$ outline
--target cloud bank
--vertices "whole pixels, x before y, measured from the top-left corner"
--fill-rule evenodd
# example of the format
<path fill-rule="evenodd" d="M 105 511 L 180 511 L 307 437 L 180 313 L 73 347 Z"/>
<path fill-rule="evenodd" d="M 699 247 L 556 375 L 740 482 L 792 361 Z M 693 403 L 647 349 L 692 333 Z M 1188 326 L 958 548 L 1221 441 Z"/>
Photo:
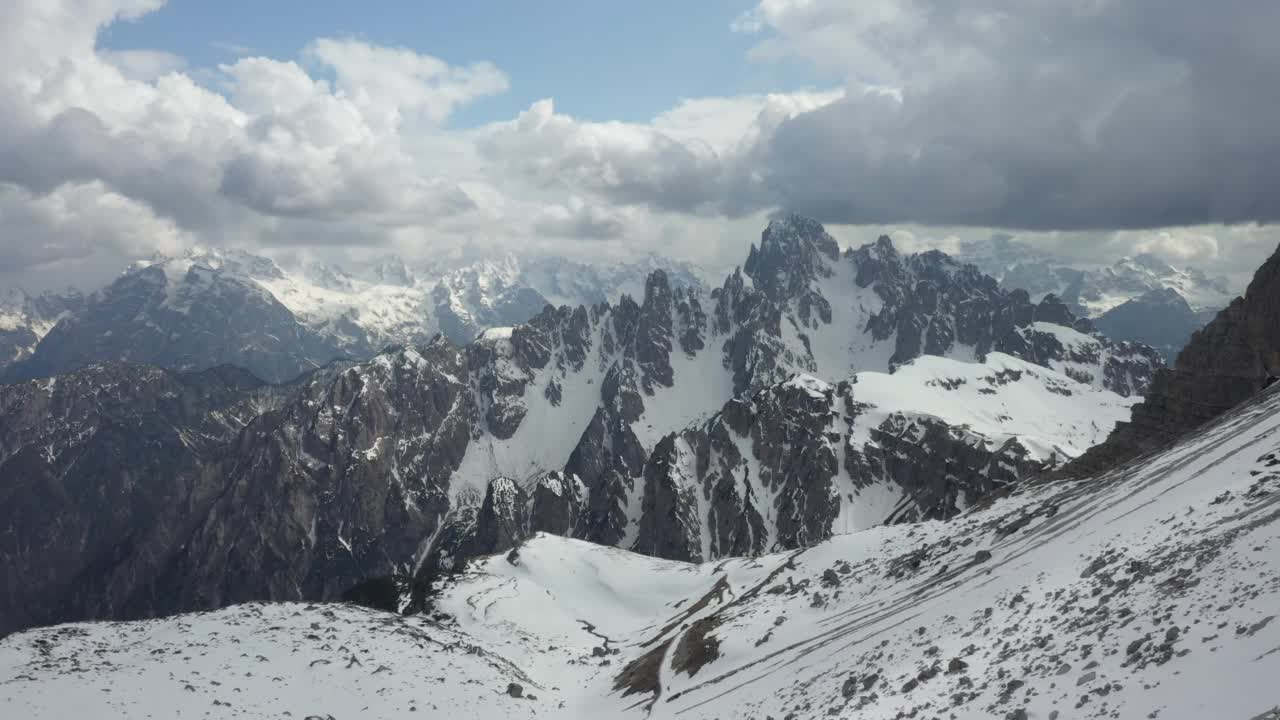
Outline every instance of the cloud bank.
<path fill-rule="evenodd" d="M 455 127 L 457 110 L 510 89 L 510 77 L 491 63 L 454 64 L 422 52 L 347 38 L 316 38 L 295 58 L 272 58 L 242 48 L 215 68 L 192 68 L 181 58 L 147 48 L 101 51 L 97 38 L 112 23 L 134 21 L 164 5 L 162 0 L 11 0 L 0 37 L 0 285 L 42 274 L 65 282 L 122 266 L 127 258 L 199 242 L 266 248 L 375 248 L 415 256 L 512 245 L 580 255 L 657 250 L 709 263 L 737 261 L 763 215 L 782 207 L 848 228 L 850 243 L 891 228 L 941 242 L 1003 230 L 1067 254 L 1152 251 L 1174 261 L 1250 265 L 1278 239 L 1271 224 L 1280 218 L 1279 46 L 1271 36 L 1280 23 L 1280 5 L 1262 0 L 1041 0 L 1013 3 L 1002 0 L 765 0 L 725 27 L 756 38 L 749 63 L 803 62 L 839 89 L 684 99 L 646 122 L 589 122 L 558 111 L 553 99 L 540 100 L 510 120 L 477 127 Z"/>

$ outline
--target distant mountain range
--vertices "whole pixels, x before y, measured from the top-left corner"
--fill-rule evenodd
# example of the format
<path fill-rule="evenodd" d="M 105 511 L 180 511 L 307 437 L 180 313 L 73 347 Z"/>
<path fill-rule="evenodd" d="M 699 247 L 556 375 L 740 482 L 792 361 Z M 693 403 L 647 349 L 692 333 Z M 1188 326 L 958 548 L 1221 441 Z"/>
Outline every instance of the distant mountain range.
<path fill-rule="evenodd" d="M 653 256 L 629 263 L 590 265 L 552 257 L 506 257 L 462 263 L 437 262 L 413 265 L 393 256 L 350 268 L 316 264 L 285 268 L 268 258 L 237 250 L 197 249 L 177 257 L 156 257 L 133 264 L 110 286 L 89 294 L 76 289 L 31 296 L 13 289 L 0 296 L 0 381 L 49 376 L 97 362 L 117 360 L 150 364 L 182 371 L 199 370 L 225 363 L 244 367 L 267 381 L 281 382 L 337 359 L 365 360 L 387 346 L 422 344 L 440 332 L 456 344 L 466 344 L 489 328 L 508 327 L 530 320 L 546 306 L 593 306 L 643 296 L 646 278 L 661 269 L 673 288 L 707 289 L 708 275 L 694 265 Z M 1035 303 L 1053 294 L 1076 316 L 1091 318 L 1109 338 L 1151 345 L 1171 364 L 1192 334 L 1234 297 L 1226 281 L 1193 269 L 1176 269 L 1148 254 L 1123 259 L 1108 267 L 1085 269 L 1065 266 L 1020 242 L 997 239 L 966 244 L 957 259 L 973 263 L 1008 290 L 1025 289 Z"/>
<path fill-rule="evenodd" d="M 1195 331 L 1203 326 L 1240 293 L 1223 277 L 1213 277 L 1196 268 L 1175 268 L 1151 253 L 1122 258 L 1111 265 L 1083 267 L 1065 265 L 1044 252 L 1009 238 L 996 237 L 989 240 L 969 242 L 963 245 L 958 258 L 973 263 L 1007 288 L 1027 290 L 1035 301 L 1052 294 L 1063 301 L 1076 315 L 1094 319 L 1099 329 L 1114 339 L 1141 342 L 1158 349 L 1170 365 Z"/>
<path fill-rule="evenodd" d="M 550 305 L 595 305 L 642 293 L 647 275 L 663 269 L 675 287 L 704 287 L 701 271 L 688 264 L 651 257 L 636 263 L 593 266 L 552 258 L 503 258 L 458 266 L 412 268 L 398 258 L 387 258 L 353 272 L 320 264 L 287 271 L 268 258 L 234 250 L 208 249 L 134 263 L 110 286 L 86 296 L 77 292 L 29 298 L 17 292 L 0 309 L 0 380 L 51 376 L 99 362 L 120 360 L 188 371 L 228 364 L 240 366 L 271 382 L 285 381 L 339 358 L 366 360 L 386 346 L 421 344 L 440 332 L 457 344 L 468 343 L 486 329 L 523 323 Z"/>
<path fill-rule="evenodd" d="M 16 288 L 0 292 L 0 368 L 28 357 L 34 352 L 37 344 L 62 318 L 80 311 L 85 307 L 85 297 L 80 291 L 48 292 L 33 297 Z"/>

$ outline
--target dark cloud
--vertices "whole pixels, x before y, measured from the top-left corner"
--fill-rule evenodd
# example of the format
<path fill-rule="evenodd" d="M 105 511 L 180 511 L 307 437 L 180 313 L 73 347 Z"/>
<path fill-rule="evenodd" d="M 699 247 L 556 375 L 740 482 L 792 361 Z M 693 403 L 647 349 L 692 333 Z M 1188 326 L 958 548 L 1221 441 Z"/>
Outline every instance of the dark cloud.
<path fill-rule="evenodd" d="M 1187 0 L 1129 0 L 1124 2 L 1016 4 L 987 0 L 907 2 L 928 19 L 907 36 L 889 39 L 914 43 L 886 47 L 853 23 L 848 42 L 882 59 L 901 85 L 901 101 L 880 93 L 850 93 L 845 100 L 791 119 L 766 141 L 758 157 L 770 201 L 834 222 L 989 226 L 1028 229 L 1094 229 L 1149 228 L 1207 223 L 1273 222 L 1280 219 L 1280 96 L 1280 44 L 1273 39 L 1280 22 L 1280 4 L 1266 0 L 1231 0 L 1209 3 Z M 822 29 L 783 14 L 776 18 L 797 43 Z M 841 20 L 828 14 L 813 16 L 829 23 Z M 797 4 L 797 14 L 812 6 L 839 4 Z"/>

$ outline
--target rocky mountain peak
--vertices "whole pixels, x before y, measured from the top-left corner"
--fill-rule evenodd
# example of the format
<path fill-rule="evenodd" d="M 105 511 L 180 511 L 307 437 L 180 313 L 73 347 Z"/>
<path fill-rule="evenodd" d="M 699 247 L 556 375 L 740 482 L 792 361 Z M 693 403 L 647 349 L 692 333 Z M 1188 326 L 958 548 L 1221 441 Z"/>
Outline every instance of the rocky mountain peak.
<path fill-rule="evenodd" d="M 283 278 L 284 274 L 280 267 L 270 258 L 250 253 L 243 250 L 231 248 L 193 248 L 180 258 L 175 260 L 187 262 L 238 276 L 266 280 L 278 280 Z M 166 264 L 165 260 L 157 264 Z"/>
<path fill-rule="evenodd" d="M 104 289 L 93 294 L 78 311 L 66 317 L 44 336 L 30 356 L 5 368 L 4 378 L 12 381 L 60 374 L 104 360 L 121 360 L 182 370 L 195 370 L 226 363 L 244 366 L 263 379 L 280 383 L 343 355 L 326 339 L 300 323 L 292 313 L 255 280 L 189 260 L 139 265 Z"/>
<path fill-rule="evenodd" d="M 887 235 L 880 235 L 874 244 L 873 248 L 877 256 L 884 258 L 893 258 L 899 256 L 892 239 Z"/>
<path fill-rule="evenodd" d="M 329 290 L 334 290 L 342 292 L 352 292 L 352 278 L 339 268 L 324 263 L 314 263 L 306 266 L 304 272 L 308 279 L 318 287 Z"/>
<path fill-rule="evenodd" d="M 752 246 L 743 270 L 754 282 L 756 287 L 773 299 L 794 297 L 803 292 L 815 278 L 830 276 L 830 264 L 839 259 L 839 245 L 818 221 L 795 214 L 788 214 L 771 220 L 763 232 L 759 247 Z"/>
<path fill-rule="evenodd" d="M 646 279 L 645 286 L 644 305 L 651 305 L 657 303 L 668 302 L 671 294 L 671 289 L 666 272 L 660 268 L 650 273 Z"/>

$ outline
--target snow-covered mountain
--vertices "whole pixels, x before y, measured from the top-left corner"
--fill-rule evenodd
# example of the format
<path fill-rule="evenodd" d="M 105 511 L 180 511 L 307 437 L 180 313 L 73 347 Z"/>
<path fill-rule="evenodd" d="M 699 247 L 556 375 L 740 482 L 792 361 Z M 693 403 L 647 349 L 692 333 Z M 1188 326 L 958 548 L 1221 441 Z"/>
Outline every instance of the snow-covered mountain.
<path fill-rule="evenodd" d="M 1066 303 L 1076 315 L 1093 319 L 1099 329 L 1113 339 L 1147 344 L 1159 350 L 1170 365 L 1192 335 L 1238 295 L 1240 288 L 1232 287 L 1227 278 L 1213 277 L 1196 268 L 1176 268 L 1149 253 L 1123 258 L 1108 266 L 1069 266 L 1036 249 L 1011 239 L 996 237 L 990 240 L 965 243 L 959 255 L 961 259 L 974 263 L 1009 289 L 1024 289 L 1036 300 L 1052 295 Z"/>
<path fill-rule="evenodd" d="M 1106 341 L 1053 297 L 1037 302 L 937 253 L 903 257 L 888 240 L 841 253 L 819 224 L 790 216 L 771 223 L 742 269 L 709 295 L 672 287 L 662 271 L 648 277 L 642 301 L 544 310 L 528 324 L 489 330 L 462 348 L 444 338 L 317 370 L 288 385 L 268 385 L 233 367 L 190 374 L 117 363 L 0 388 L 0 577 L 0 688 L 0 713 L 23 717 L 270 717 L 1003 718 L 1277 718 L 1273 679 L 1280 669 L 1280 321 L 1280 252 L 1261 268 L 1247 291 L 1193 338 L 1173 369 L 1160 369 L 1151 349 Z M 28 627 L 65 620 L 143 618 L 185 612 L 162 620 Z M 343 597 L 369 606 L 316 604 Z"/>
<path fill-rule="evenodd" d="M 1198 268 L 1175 268 L 1151 253 L 1122 258 L 1110 265 L 1094 266 L 1069 266 L 1034 248 L 1007 238 L 997 237 L 990 240 L 965 243 L 957 257 L 973 263 L 1011 289 L 1025 289 L 1037 300 L 1051 293 L 1062 299 L 1079 315 L 1095 318 L 1125 303 L 1155 291 L 1172 290 L 1181 295 L 1195 312 L 1216 312 L 1227 306 L 1239 293 L 1240 288 L 1232 288 L 1227 278 L 1210 276 Z"/>
<path fill-rule="evenodd" d="M 96 362 L 125 361 L 147 363 L 182 371 L 205 369 L 223 363 L 240 364 L 268 381 L 283 381 L 338 358 L 368 359 L 387 346 L 421 344 L 440 332 L 457 344 L 467 344 L 485 330 L 527 322 L 549 303 L 573 306 L 615 302 L 626 292 L 642 291 L 646 276 L 654 270 L 669 268 L 674 287 L 705 288 L 698 270 L 686 264 L 651 257 L 638 263 L 592 266 L 551 258 L 481 260 L 461 265 L 442 263 L 414 268 L 391 256 L 351 270 L 316 263 L 286 270 L 269 258 L 233 249 L 199 248 L 178 257 L 157 257 L 135 263 L 112 285 L 87 297 L 50 295 L 32 299 L 16 294 L 0 306 L 0 353 L 7 353 L 0 367 L 22 360 L 28 361 L 7 371 L 7 380 L 47 376 Z M 45 349 L 36 346 L 63 317 L 69 320 Z"/>
<path fill-rule="evenodd" d="M 954 520 L 877 527 L 780 554 L 699 564 L 664 561 L 544 534 L 511 551 L 472 562 L 463 573 L 434 581 L 426 614 L 404 616 L 347 605 L 255 604 L 143 622 L 67 625 L 15 634 L 0 642 L 0 712 L 35 720 L 89 715 L 98 718 L 217 716 L 251 718 L 727 718 L 1048 718 L 1271 719 L 1279 712 L 1274 680 L 1280 673 L 1280 458 L 1280 393 L 1270 391 L 1135 465 L 1075 480 L 1020 484 Z"/>
<path fill-rule="evenodd" d="M 363 335 L 365 344 L 378 349 L 388 345 L 421 344 L 440 331 L 456 344 L 467 344 L 485 330 L 525 323 L 548 305 L 572 307 L 616 302 L 623 294 L 642 294 L 645 278 L 656 269 L 669 272 L 676 287 L 705 288 L 700 271 L 687 264 L 651 257 L 644 262 L 594 266 L 551 257 L 506 257 L 476 261 L 461 265 L 437 264 L 415 268 L 394 257 L 385 258 L 365 268 L 348 272 L 320 265 L 256 278 L 305 322 L 339 336 Z"/>
<path fill-rule="evenodd" d="M 31 355 L 39 342 L 61 318 L 82 308 L 85 301 L 83 294 L 78 291 L 48 292 L 33 296 L 15 288 L 0 293 L 0 369 Z"/>
<path fill-rule="evenodd" d="M 6 367 L 3 378 L 8 381 L 52 376 L 102 362 L 120 361 L 156 365 L 183 371 L 205 369 L 224 364 L 238 365 L 269 381 L 282 382 L 344 355 L 344 350 L 329 337 L 298 321 L 294 314 L 261 285 L 236 273 L 223 272 L 190 260 L 136 266 L 106 288 L 87 297 L 82 308 L 64 315 L 40 340 L 31 355 Z"/>
<path fill-rule="evenodd" d="M 103 408 L 92 369 L 55 379 L 0 387 L 0 485 L 11 492 L 0 505 L 0 523 L 77 528 L 36 544 L 0 534 L 0 556 L 16 567 L 46 567 L 0 615 L 12 627 L 73 618 L 142 616 L 257 599 L 333 599 L 366 576 L 415 576 L 474 555 L 500 551 L 536 532 L 549 532 L 675 559 L 702 560 L 808 546 L 837 534 L 891 521 L 951 517 L 1002 486 L 1065 462 L 1104 438 L 1146 388 L 1160 359 L 1149 348 L 1109 342 L 1053 299 L 1033 305 L 1025 292 L 1004 292 L 993 279 L 940 253 L 901 255 L 888 239 L 844 253 L 818 223 L 794 216 L 772 221 L 743 267 L 710 294 L 672 285 L 665 271 L 650 274 L 640 301 L 546 309 L 526 325 L 490 330 L 463 347 L 442 337 L 300 379 L 267 411 L 227 424 L 224 406 L 192 398 L 182 418 L 153 429 L 151 385 L 184 384 L 186 375 L 167 374 L 164 382 L 142 379 L 151 369 L 117 365 L 110 386 L 122 399 Z M 82 463 L 85 452 L 115 453 L 111 438 L 122 431 L 148 443 L 149 476 L 183 490 L 157 493 L 121 462 Z M 76 487 L 87 497 L 117 497 L 117 505 L 69 508 L 46 500 L 56 487 Z M 213 425 L 227 429 L 209 447 L 189 441 Z M 92 547 L 118 548 L 104 557 Z"/>
<path fill-rule="evenodd" d="M 211 249 L 192 252 L 184 260 L 253 280 L 267 289 L 300 320 L 320 332 L 334 336 L 345 346 L 358 349 L 423 343 L 440 331 L 456 344 L 466 344 L 488 328 L 512 326 L 528 321 L 547 305 L 589 306 L 618 300 L 624 294 L 642 294 L 645 278 L 655 270 L 669 272 L 676 287 L 705 288 L 700 270 L 688 264 L 651 256 L 640 262 L 593 266 L 553 257 L 532 256 L 525 259 L 512 255 L 463 263 L 442 260 L 413 267 L 394 255 L 347 269 L 316 263 L 285 269 L 269 259 L 240 251 Z"/>

